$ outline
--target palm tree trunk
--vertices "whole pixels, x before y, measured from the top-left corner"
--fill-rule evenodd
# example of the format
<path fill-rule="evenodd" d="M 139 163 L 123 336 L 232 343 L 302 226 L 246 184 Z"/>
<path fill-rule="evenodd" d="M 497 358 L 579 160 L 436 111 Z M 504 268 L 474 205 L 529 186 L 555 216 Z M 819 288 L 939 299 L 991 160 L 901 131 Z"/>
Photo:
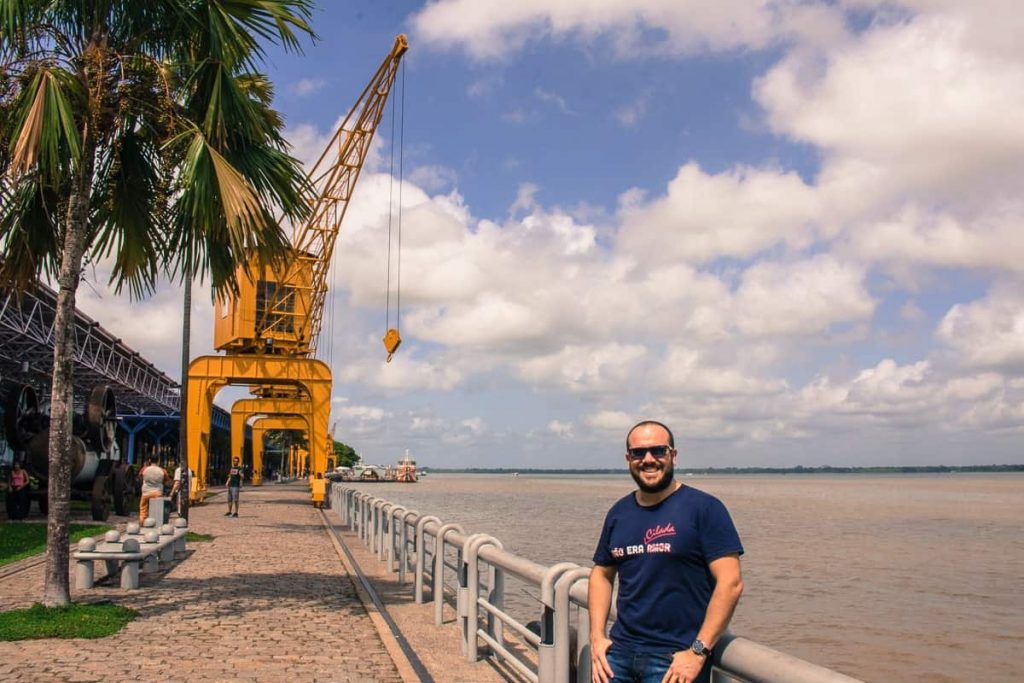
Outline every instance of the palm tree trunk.
<path fill-rule="evenodd" d="M 70 603 L 69 576 L 69 539 L 73 395 L 74 366 L 76 351 L 75 327 L 76 296 L 87 237 L 89 203 L 93 180 L 95 144 L 91 142 L 87 125 L 82 160 L 69 203 L 67 227 L 63 237 L 54 328 L 54 368 L 52 380 L 49 435 L 48 512 L 47 545 L 43 605 L 51 607 Z"/>

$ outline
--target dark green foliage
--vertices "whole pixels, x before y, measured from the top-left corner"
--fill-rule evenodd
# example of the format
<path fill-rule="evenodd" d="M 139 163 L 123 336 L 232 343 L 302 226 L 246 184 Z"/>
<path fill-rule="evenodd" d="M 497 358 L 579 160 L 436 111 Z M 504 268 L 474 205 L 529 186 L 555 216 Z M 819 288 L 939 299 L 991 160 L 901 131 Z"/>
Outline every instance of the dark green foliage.
<path fill-rule="evenodd" d="M 337 466 L 351 467 L 360 460 L 354 449 L 346 444 L 338 441 L 333 441 L 333 447 Z"/>

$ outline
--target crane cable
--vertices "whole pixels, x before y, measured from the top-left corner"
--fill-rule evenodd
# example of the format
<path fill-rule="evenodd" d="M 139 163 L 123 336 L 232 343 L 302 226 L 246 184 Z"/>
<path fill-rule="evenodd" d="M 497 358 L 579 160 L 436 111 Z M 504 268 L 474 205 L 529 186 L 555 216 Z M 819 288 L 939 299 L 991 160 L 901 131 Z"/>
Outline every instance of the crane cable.
<path fill-rule="evenodd" d="M 391 146 L 389 175 L 390 179 L 389 194 L 387 267 L 385 326 L 386 331 L 383 341 L 388 354 L 385 362 L 390 363 L 396 350 L 401 343 L 399 331 L 400 325 L 401 267 L 402 207 L 402 194 L 404 173 L 404 124 L 405 102 L 405 66 L 403 62 L 400 67 L 401 72 L 400 85 L 401 112 L 400 116 L 398 152 L 399 156 L 398 171 L 397 239 L 396 252 L 396 293 L 395 328 L 390 328 L 390 315 L 392 247 L 394 240 L 392 235 L 396 222 L 393 215 L 394 204 L 395 106 L 391 107 Z"/>

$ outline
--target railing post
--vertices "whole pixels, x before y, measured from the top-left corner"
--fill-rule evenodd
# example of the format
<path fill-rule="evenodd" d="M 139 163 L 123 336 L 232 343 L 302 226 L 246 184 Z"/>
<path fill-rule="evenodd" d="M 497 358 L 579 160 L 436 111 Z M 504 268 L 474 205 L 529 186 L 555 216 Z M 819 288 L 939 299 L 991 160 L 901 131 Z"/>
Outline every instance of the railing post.
<path fill-rule="evenodd" d="M 359 496 L 360 512 L 360 531 L 359 538 L 365 545 L 367 542 L 367 531 L 370 524 L 370 512 L 369 502 L 370 494 L 364 492 Z"/>
<path fill-rule="evenodd" d="M 435 626 L 441 626 L 443 622 L 444 578 L 446 536 L 449 531 L 456 531 L 461 534 L 466 533 L 460 524 L 443 524 L 439 530 L 436 538 L 434 562 L 435 563 L 432 586 L 432 597 L 434 604 L 434 620 Z M 456 565 L 461 568 L 461 561 Z"/>
<path fill-rule="evenodd" d="M 370 535 L 370 541 L 367 548 L 374 553 L 380 544 L 382 521 L 385 508 L 391 506 L 388 502 L 382 499 L 376 498 L 373 503 L 373 516 L 372 531 Z"/>
<path fill-rule="evenodd" d="M 500 540 L 486 534 L 475 534 L 466 541 L 464 548 L 464 564 L 466 568 L 466 586 L 468 590 L 466 597 L 466 661 L 475 662 L 478 658 L 477 636 L 479 608 L 479 576 L 478 557 L 480 548 L 489 545 L 495 545 L 501 547 Z"/>
<path fill-rule="evenodd" d="M 475 540 L 486 537 L 486 534 L 478 533 L 466 537 L 460 550 L 459 567 L 459 586 L 457 598 L 457 604 L 462 650 L 464 654 L 468 652 L 469 632 L 469 605 L 471 601 L 475 603 L 476 595 L 476 588 L 470 590 L 471 572 L 466 550 Z M 477 571 L 474 566 L 472 573 L 473 584 L 477 583 Z M 476 625 L 472 627 L 475 634 Z M 476 559 L 474 554 L 474 565 Z"/>
<path fill-rule="evenodd" d="M 418 519 L 415 530 L 415 554 L 416 560 L 414 566 L 414 602 L 421 605 L 424 601 L 423 596 L 424 570 L 427 565 L 426 558 L 424 534 L 427 523 L 433 522 L 441 526 L 441 519 L 432 515 L 426 515 Z"/>
<path fill-rule="evenodd" d="M 541 581 L 540 594 L 542 605 L 541 630 L 541 639 L 538 649 L 538 678 L 541 683 L 551 683 L 555 678 L 554 623 L 554 611 L 555 607 L 554 586 L 556 580 L 567 571 L 578 568 L 577 564 L 569 562 L 563 562 L 554 565 L 546 571 Z"/>
<path fill-rule="evenodd" d="M 383 562 L 385 558 L 386 542 L 386 535 L 391 526 L 390 513 L 394 507 L 394 503 L 386 502 L 381 507 L 377 532 L 377 542 L 374 549 L 379 561 Z"/>
<path fill-rule="evenodd" d="M 406 512 L 406 508 L 396 505 L 388 512 L 389 525 L 387 533 L 388 542 L 387 555 L 387 568 L 389 572 L 395 571 L 394 563 L 396 554 L 395 537 L 397 529 L 396 519 L 400 518 L 402 513 Z"/>
<path fill-rule="evenodd" d="M 555 676 L 554 683 L 570 683 L 570 662 L 569 658 L 570 646 L 570 603 L 569 594 L 572 587 L 575 582 L 588 578 L 591 570 L 581 567 L 564 573 L 555 583 L 554 637 L 555 651 Z"/>
<path fill-rule="evenodd" d="M 409 517 L 419 517 L 419 512 L 415 510 L 408 510 L 402 516 L 400 533 L 401 539 L 400 553 L 399 586 L 404 585 L 406 574 L 408 567 L 408 535 Z"/>
<path fill-rule="evenodd" d="M 488 578 L 490 590 L 488 602 L 499 609 L 504 609 L 504 570 L 491 563 L 489 569 Z M 504 642 L 504 623 L 488 610 L 488 633 L 499 643 Z M 502 544 L 498 542 L 496 547 L 503 548 Z"/>

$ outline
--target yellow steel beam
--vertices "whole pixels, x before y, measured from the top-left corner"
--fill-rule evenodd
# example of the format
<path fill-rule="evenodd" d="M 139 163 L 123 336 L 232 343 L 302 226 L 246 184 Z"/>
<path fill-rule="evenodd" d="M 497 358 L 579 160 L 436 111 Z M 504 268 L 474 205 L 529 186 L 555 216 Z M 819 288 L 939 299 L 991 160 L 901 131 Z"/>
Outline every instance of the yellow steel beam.
<path fill-rule="evenodd" d="M 306 418 L 307 426 L 311 421 L 311 402 L 307 399 L 253 398 L 255 399 L 240 399 L 233 404 L 231 411 L 231 449 L 232 457 L 243 458 L 244 444 L 244 427 L 249 418 L 257 414 L 278 416 L 293 415 Z M 253 485 L 262 485 L 262 474 L 253 462 Z"/>
<path fill-rule="evenodd" d="M 188 462 L 196 474 L 193 500 L 204 499 L 207 489 L 207 469 L 209 458 L 209 432 L 213 401 L 218 391 L 226 385 L 244 385 L 261 384 L 300 387 L 310 398 L 311 427 L 309 436 L 313 472 L 325 472 L 327 464 L 327 435 L 330 411 L 331 373 L 328 365 L 316 359 L 274 356 L 254 354 L 225 356 L 202 356 L 193 360 L 188 371 Z"/>

